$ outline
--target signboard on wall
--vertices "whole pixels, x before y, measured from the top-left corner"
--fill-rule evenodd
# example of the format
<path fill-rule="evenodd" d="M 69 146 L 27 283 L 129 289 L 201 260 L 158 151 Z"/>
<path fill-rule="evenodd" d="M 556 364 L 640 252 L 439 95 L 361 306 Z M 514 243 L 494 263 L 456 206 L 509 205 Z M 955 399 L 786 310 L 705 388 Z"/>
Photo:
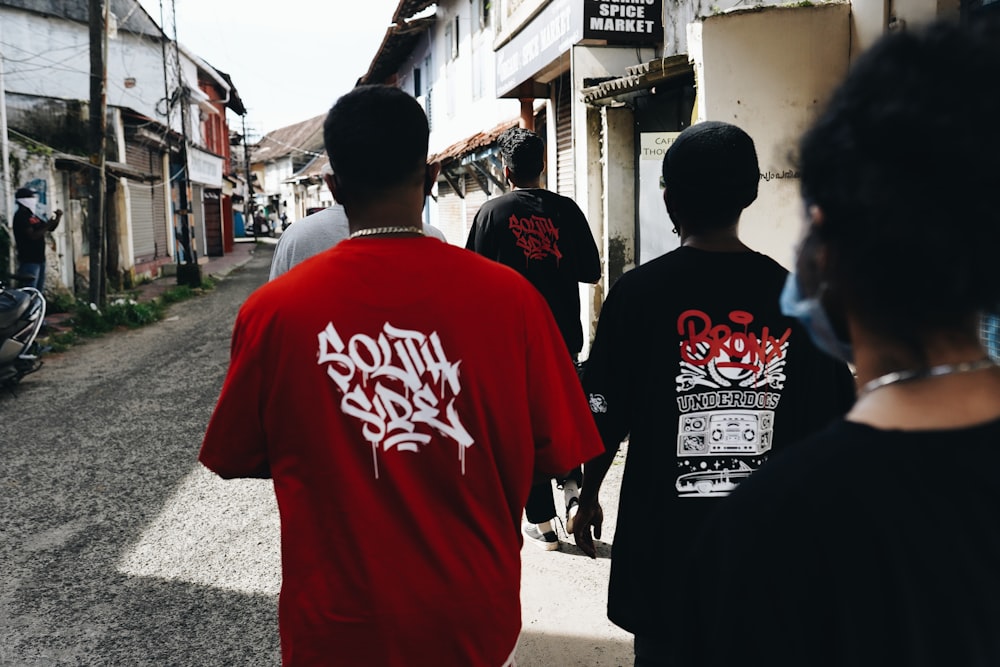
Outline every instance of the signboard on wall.
<path fill-rule="evenodd" d="M 664 32 L 662 0 L 584 0 L 583 31 L 583 39 L 596 39 L 605 40 L 610 44 L 651 44 L 663 41 Z"/>
<path fill-rule="evenodd" d="M 645 132 L 640 134 L 638 162 L 639 185 L 637 208 L 639 244 L 637 262 L 642 264 L 679 247 L 679 236 L 673 232 L 673 224 L 667 213 L 663 199 L 663 189 L 661 185 L 662 163 L 665 152 L 680 133 L 676 132 Z"/>
<path fill-rule="evenodd" d="M 223 158 L 214 155 L 197 149 L 193 147 L 188 147 L 187 152 L 189 180 L 195 183 L 200 183 L 211 187 L 222 188 Z"/>
<path fill-rule="evenodd" d="M 522 27 L 545 5 L 548 0 L 500 0 L 498 6 L 499 10 L 498 14 L 499 20 L 497 42 L 502 44 L 508 40 Z"/>
<path fill-rule="evenodd" d="M 578 1 L 566 0 L 553 0 L 515 37 L 496 52 L 496 97 L 502 97 L 545 67 L 582 39 L 582 14 Z"/>

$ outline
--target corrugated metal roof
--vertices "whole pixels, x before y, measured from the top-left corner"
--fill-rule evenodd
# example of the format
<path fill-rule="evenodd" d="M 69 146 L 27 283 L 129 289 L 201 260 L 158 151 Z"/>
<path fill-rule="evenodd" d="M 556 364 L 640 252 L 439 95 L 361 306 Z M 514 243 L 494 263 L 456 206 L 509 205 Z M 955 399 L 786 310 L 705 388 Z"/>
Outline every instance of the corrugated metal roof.
<path fill-rule="evenodd" d="M 619 96 L 638 91 L 648 89 L 667 80 L 692 73 L 694 69 L 689 62 L 687 53 L 665 58 L 657 59 L 627 68 L 624 76 L 608 80 L 582 90 L 583 102 L 592 104 L 604 101 L 610 101 Z"/>
<path fill-rule="evenodd" d="M 89 0 L 2 0 L 0 6 L 13 7 L 83 23 L 89 23 Z M 156 22 L 135 0 L 110 0 L 109 9 L 118 21 L 118 29 L 160 38 L 163 34 Z"/>

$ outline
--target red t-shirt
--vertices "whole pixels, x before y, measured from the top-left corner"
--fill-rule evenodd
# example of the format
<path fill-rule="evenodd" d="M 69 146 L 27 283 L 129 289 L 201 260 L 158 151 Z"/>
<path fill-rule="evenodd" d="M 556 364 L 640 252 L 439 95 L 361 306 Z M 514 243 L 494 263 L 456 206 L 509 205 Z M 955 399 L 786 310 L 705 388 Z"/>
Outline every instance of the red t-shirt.
<path fill-rule="evenodd" d="M 452 665 L 497 667 L 511 654 L 520 629 L 520 517 L 535 471 L 557 476 L 604 451 L 584 395 L 548 306 L 533 286 L 510 269 L 432 238 L 363 238 L 345 241 L 258 289 L 241 308 L 233 333 L 231 365 L 202 446 L 200 461 L 222 477 L 273 477 L 281 519 L 283 581 L 278 611 L 284 665 Z"/>

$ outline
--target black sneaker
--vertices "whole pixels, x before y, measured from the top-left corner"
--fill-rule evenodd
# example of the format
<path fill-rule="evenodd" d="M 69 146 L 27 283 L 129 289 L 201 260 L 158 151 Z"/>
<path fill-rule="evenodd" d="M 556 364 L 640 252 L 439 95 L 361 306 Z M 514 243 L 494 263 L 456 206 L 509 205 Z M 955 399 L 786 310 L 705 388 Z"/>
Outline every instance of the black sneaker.
<path fill-rule="evenodd" d="M 522 532 L 529 542 L 546 551 L 559 550 L 559 543 L 557 535 L 553 530 L 543 531 L 535 524 L 525 523 L 522 528 Z M 552 522 L 548 522 L 550 526 Z"/>

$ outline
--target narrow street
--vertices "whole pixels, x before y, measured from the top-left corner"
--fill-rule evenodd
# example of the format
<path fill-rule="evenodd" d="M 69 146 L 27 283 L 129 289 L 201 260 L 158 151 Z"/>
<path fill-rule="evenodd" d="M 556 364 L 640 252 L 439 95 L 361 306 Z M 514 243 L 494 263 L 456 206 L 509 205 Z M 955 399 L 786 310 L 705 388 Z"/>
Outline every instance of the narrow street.
<path fill-rule="evenodd" d="M 215 289 L 202 297 L 173 305 L 166 320 L 139 330 L 118 332 L 48 357 L 42 370 L 26 378 L 14 393 L 0 394 L 0 516 L 0 638 L 0 665 L 280 665 L 276 612 L 280 575 L 277 509 L 269 481 L 221 481 L 203 469 L 195 459 L 227 366 L 231 326 L 241 302 L 266 279 L 273 246 L 260 246 L 252 260 L 217 283 Z M 608 521 L 597 561 L 587 558 L 564 536 L 561 552 L 544 552 L 529 544 L 523 548 L 523 631 L 517 658 L 520 667 L 632 665 L 631 636 L 610 624 L 605 615 L 607 576 L 621 465 L 615 465 L 604 487 Z"/>

